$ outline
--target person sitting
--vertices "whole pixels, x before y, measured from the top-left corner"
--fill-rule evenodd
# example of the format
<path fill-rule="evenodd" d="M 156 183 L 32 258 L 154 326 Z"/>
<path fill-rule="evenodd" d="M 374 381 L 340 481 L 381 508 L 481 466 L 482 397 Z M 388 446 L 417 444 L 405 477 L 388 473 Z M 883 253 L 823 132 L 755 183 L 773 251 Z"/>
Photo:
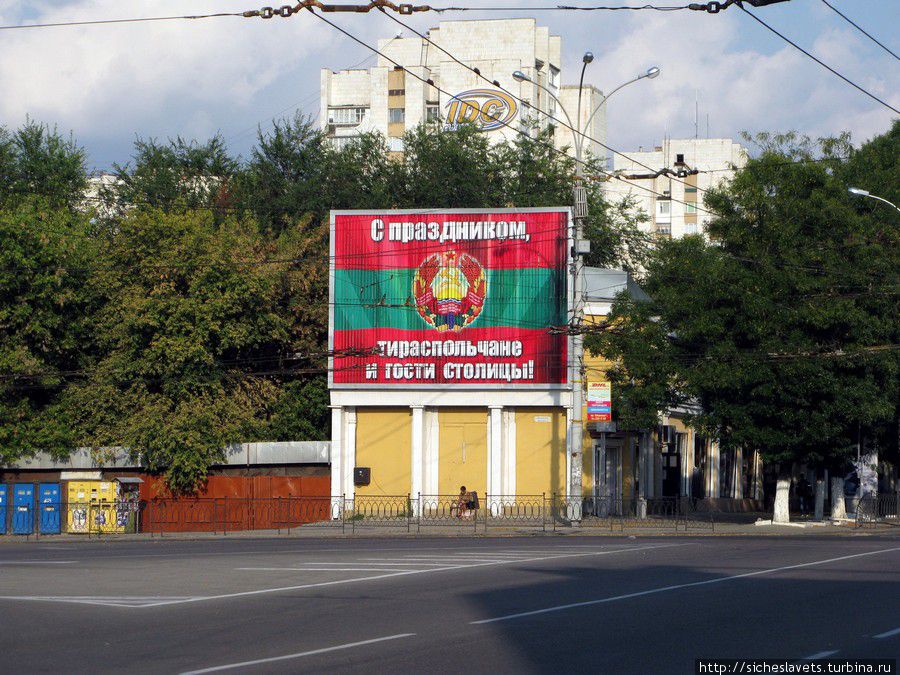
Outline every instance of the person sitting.
<path fill-rule="evenodd" d="M 450 513 L 452 516 L 455 510 L 456 513 L 456 518 L 463 518 L 467 512 L 468 493 L 465 486 L 461 486 L 459 494 L 450 506 Z"/>

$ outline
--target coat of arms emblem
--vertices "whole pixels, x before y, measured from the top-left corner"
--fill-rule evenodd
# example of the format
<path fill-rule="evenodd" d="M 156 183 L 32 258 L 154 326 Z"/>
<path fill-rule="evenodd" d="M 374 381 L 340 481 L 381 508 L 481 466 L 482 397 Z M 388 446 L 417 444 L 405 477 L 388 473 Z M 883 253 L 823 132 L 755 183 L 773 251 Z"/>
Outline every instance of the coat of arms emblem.
<path fill-rule="evenodd" d="M 486 278 L 483 267 L 473 256 L 451 250 L 428 256 L 417 269 L 413 284 L 413 295 L 418 313 L 427 324 L 437 330 L 458 332 L 473 323 L 482 311 L 487 291 Z"/>

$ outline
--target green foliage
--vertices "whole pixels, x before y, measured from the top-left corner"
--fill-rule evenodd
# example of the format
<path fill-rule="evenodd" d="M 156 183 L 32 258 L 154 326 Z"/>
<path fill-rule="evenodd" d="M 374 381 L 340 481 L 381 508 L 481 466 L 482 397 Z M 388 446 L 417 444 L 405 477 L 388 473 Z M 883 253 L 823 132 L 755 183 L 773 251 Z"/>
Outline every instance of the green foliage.
<path fill-rule="evenodd" d="M 890 149 L 883 137 L 862 148 L 847 163 L 835 157 L 850 152 L 842 138 L 817 143 L 826 161 L 790 163 L 812 158 L 812 142 L 795 136 L 761 137 L 762 154 L 736 175 L 730 185 L 706 194 L 706 205 L 719 215 L 709 226 L 712 243 L 693 236 L 660 244 L 648 263 L 646 289 L 654 301 L 645 307 L 622 299 L 614 307 L 611 330 L 588 340 L 589 347 L 618 359 L 612 374 L 625 399 L 625 411 L 644 421 L 678 400 L 697 403 L 696 427 L 726 444 L 761 450 L 768 461 L 809 461 L 840 466 L 859 434 L 872 435 L 897 423 L 900 328 L 900 271 L 900 230 L 896 212 L 875 212 L 848 196 L 846 177 L 871 160 L 889 176 L 900 152 L 894 127 Z M 638 401 L 638 412 L 632 411 L 627 402 Z"/>
<path fill-rule="evenodd" d="M 7 204 L 14 200 L 28 199 L 34 196 L 43 197 L 49 206 L 73 206 L 82 202 L 87 182 L 84 152 L 72 138 L 66 139 L 54 128 L 30 120 L 12 135 L 0 126 L 0 204 Z"/>
<path fill-rule="evenodd" d="M 132 207 L 171 209 L 183 208 L 225 207 L 229 205 L 230 185 L 238 167 L 237 162 L 229 155 L 221 137 L 217 136 L 202 144 L 179 137 L 166 143 L 160 143 L 153 139 L 136 141 L 132 164 L 114 165 L 115 181 L 102 187 L 100 196 L 107 210 L 121 217 Z"/>
<path fill-rule="evenodd" d="M 257 146 L 245 162 L 232 158 L 220 136 L 205 142 L 136 140 L 133 158 L 100 187 L 100 203 L 85 202 L 84 152 L 49 128 L 31 123 L 12 135 L 0 130 L 0 294 L 0 459 L 7 461 L 44 449 L 63 457 L 79 444 L 95 449 L 126 447 L 155 472 L 164 473 L 172 490 L 187 493 L 198 486 L 229 443 L 257 440 L 325 439 L 331 428 L 325 370 L 327 354 L 329 210 L 340 209 L 531 207 L 570 204 L 575 162 L 554 149 L 546 130 L 493 146 L 471 126 L 449 133 L 431 125 L 407 133 L 403 153 L 389 153 L 385 137 L 367 133 L 342 150 L 333 149 L 310 119 L 296 116 L 259 131 Z M 592 260 L 601 264 L 629 264 L 640 257 L 634 222 L 604 203 L 597 181 L 586 181 L 592 214 L 586 228 L 594 243 Z"/>
<path fill-rule="evenodd" d="M 99 307 L 89 268 L 97 248 L 89 236 L 90 226 L 85 216 L 68 210 L 50 207 L 45 199 L 33 198 L 0 210 L 0 374 L 0 460 L 6 460 L 44 450 L 60 455 L 67 454 L 72 447 L 70 429 L 57 402 L 68 372 L 78 372 L 90 362 L 91 314 Z"/>

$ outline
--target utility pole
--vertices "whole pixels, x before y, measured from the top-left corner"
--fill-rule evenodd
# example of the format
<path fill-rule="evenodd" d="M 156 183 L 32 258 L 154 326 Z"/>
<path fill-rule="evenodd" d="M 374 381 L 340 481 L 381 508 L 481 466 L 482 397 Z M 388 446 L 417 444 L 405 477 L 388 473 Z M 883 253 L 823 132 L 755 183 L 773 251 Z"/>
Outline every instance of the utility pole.
<path fill-rule="evenodd" d="M 584 76 L 587 65 L 595 59 L 591 52 L 586 52 L 583 57 L 583 64 L 579 84 L 576 117 L 574 124 L 563 104 L 551 90 L 530 78 L 521 71 L 514 71 L 513 78 L 519 82 L 530 82 L 544 91 L 557 102 L 565 117 L 572 132 L 576 163 L 573 191 L 573 214 L 574 226 L 570 276 L 573 284 L 573 314 L 570 325 L 572 334 L 570 375 L 572 390 L 572 414 L 567 430 L 566 447 L 569 469 L 568 484 L 569 514 L 573 520 L 581 520 L 582 503 L 584 382 L 584 353 L 582 329 L 584 318 L 584 285 L 582 256 L 590 251 L 590 243 L 584 239 L 584 226 L 588 213 L 586 190 L 584 186 L 584 142 L 594 118 L 611 96 L 624 87 L 642 79 L 653 79 L 659 75 L 660 69 L 654 66 L 636 77 L 618 86 L 602 98 L 582 126 L 581 119 L 581 110 Z"/>

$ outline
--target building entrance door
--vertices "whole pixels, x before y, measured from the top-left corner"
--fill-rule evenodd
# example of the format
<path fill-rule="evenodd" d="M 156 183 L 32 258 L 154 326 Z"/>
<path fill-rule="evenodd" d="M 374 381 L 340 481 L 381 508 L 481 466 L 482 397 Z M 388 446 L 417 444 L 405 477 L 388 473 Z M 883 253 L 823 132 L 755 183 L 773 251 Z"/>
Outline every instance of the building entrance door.
<path fill-rule="evenodd" d="M 487 428 L 485 416 L 479 415 L 478 421 L 463 420 L 461 424 L 455 420 L 443 422 L 440 429 L 439 452 L 439 492 L 443 495 L 457 495 L 461 486 L 466 486 L 468 491 L 477 491 L 480 497 L 484 498 L 487 478 Z M 451 416 L 440 413 L 447 418 Z"/>
<path fill-rule="evenodd" d="M 663 475 L 662 484 L 662 497 L 676 497 L 680 495 L 681 487 L 681 457 L 676 443 L 672 443 L 664 446 L 661 455 L 661 459 Z"/>
<path fill-rule="evenodd" d="M 617 506 L 621 498 L 622 440 L 604 436 L 595 447 L 594 466 L 594 514 L 601 518 L 613 513 L 617 513 Z"/>

